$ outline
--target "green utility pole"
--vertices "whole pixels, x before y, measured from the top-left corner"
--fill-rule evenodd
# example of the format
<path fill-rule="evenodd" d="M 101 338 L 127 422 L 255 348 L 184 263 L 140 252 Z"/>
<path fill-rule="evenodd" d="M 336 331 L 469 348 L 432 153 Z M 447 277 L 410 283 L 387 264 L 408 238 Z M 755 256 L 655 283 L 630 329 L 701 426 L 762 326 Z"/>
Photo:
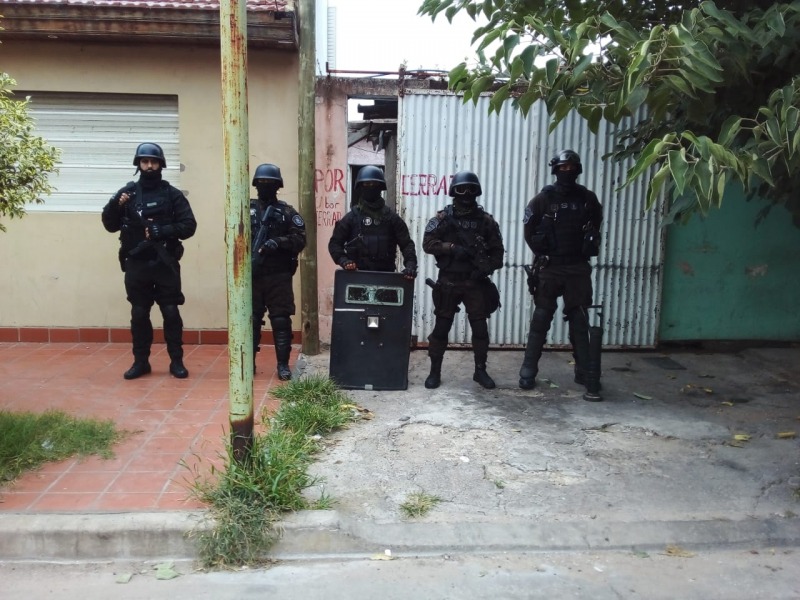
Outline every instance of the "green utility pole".
<path fill-rule="evenodd" d="M 307 245 L 300 258 L 301 289 L 302 351 L 309 355 L 315 355 L 320 353 L 317 266 L 317 231 L 316 202 L 314 190 L 315 160 L 315 68 L 316 56 L 315 33 L 315 0 L 299 0 L 300 32 L 299 99 L 298 133 L 299 141 L 299 211 L 306 224 Z"/>
<path fill-rule="evenodd" d="M 231 439 L 234 458 L 241 463 L 248 459 L 252 447 L 254 420 L 253 395 L 253 369 L 252 293 L 248 169 L 248 151 L 249 147 L 247 93 L 247 25 L 246 0 L 221 0 L 220 9 L 221 72 L 225 199 L 225 229 L 228 320 L 229 383 Z"/>

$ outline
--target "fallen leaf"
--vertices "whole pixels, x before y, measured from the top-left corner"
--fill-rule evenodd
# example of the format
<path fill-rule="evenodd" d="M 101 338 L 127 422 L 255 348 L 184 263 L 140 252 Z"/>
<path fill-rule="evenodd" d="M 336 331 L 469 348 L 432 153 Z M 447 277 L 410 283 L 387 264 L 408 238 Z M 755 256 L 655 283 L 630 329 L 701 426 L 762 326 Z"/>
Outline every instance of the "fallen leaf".
<path fill-rule="evenodd" d="M 723 404 L 721 405 L 733 407 L 734 405 L 734 403 L 725 401 L 720 403 Z"/>
<path fill-rule="evenodd" d="M 674 545 L 668 545 L 665 550 L 665 553 L 669 556 L 685 558 L 690 558 L 695 556 L 695 553 L 686 550 L 678 546 Z"/>
<path fill-rule="evenodd" d="M 640 399 L 647 400 L 652 400 L 652 397 L 650 396 L 639 393 L 634 393 L 634 396 Z"/>
<path fill-rule="evenodd" d="M 736 434 L 733 436 L 734 440 L 741 442 L 744 441 L 749 441 L 751 440 L 751 436 L 747 434 Z"/>
<path fill-rule="evenodd" d="M 708 394 L 714 394 L 713 389 L 703 387 L 705 388 L 702 388 L 704 392 L 705 392 Z"/>
<path fill-rule="evenodd" d="M 647 552 L 641 551 L 633 551 L 632 553 L 635 557 L 642 558 L 649 558 L 649 554 Z"/>
<path fill-rule="evenodd" d="M 792 439 L 796 437 L 796 432 L 792 431 L 789 431 L 785 432 L 779 432 L 776 437 L 779 439 Z"/>
<path fill-rule="evenodd" d="M 116 578 L 115 582 L 121 584 L 126 584 L 130 582 L 134 574 L 130 573 L 123 573 L 125 574 L 121 574 Z"/>
<path fill-rule="evenodd" d="M 156 580 L 168 580 L 173 579 L 180 576 L 180 573 L 174 570 L 173 563 L 169 562 L 165 563 L 160 563 L 153 568 L 156 570 Z"/>

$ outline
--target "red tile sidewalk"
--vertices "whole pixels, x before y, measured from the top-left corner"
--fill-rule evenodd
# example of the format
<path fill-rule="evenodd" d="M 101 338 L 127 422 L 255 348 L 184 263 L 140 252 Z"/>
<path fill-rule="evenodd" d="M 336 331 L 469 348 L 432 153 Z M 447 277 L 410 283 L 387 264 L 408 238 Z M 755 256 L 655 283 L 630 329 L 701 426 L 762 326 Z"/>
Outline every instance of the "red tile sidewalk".
<path fill-rule="evenodd" d="M 193 481 L 196 473 L 207 474 L 212 464 L 220 464 L 226 438 L 229 434 L 227 345 L 185 346 L 185 363 L 190 372 L 189 378 L 179 381 L 168 374 L 169 359 L 164 345 L 154 345 L 151 360 L 154 373 L 132 381 L 123 380 L 122 374 L 132 362 L 129 344 L 50 343 L 0 343 L 0 410 L 42 412 L 49 409 L 61 410 L 75 416 L 114 420 L 119 428 L 133 433 L 115 447 L 113 460 L 90 457 L 47 464 L 39 471 L 24 475 L 12 484 L 0 487 L 0 511 L 28 513 L 49 512 L 100 512 L 182 510 L 200 508 L 201 504 L 189 498 L 187 483 Z M 270 388 L 280 383 L 275 372 L 274 353 L 269 345 L 258 354 L 258 371 L 254 383 L 254 407 L 257 424 L 265 407 L 274 410 L 278 404 L 267 395 Z M 299 348 L 295 346 L 292 358 L 296 357 Z"/>

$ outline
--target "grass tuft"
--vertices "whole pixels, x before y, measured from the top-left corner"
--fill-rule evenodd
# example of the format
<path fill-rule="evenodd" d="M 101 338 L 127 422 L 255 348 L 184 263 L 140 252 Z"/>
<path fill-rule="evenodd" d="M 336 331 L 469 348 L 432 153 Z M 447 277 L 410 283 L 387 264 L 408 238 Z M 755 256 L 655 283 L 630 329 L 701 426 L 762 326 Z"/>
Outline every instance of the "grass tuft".
<path fill-rule="evenodd" d="M 43 413 L 14 413 L 0 410 L 0 484 L 14 480 L 24 472 L 37 469 L 47 462 L 63 460 L 75 456 L 99 455 L 103 458 L 113 458 L 112 446 L 123 438 L 126 433 L 117 430 L 113 421 L 76 418 L 60 411 L 51 410 Z"/>
<path fill-rule="evenodd" d="M 320 499 L 310 503 L 303 495 L 303 491 L 319 482 L 307 472 L 314 456 L 320 449 L 317 437 L 343 427 L 357 418 L 346 395 L 328 378 L 313 376 L 291 381 L 271 391 L 272 396 L 282 401 L 275 415 L 262 414 L 263 433 L 255 433 L 248 458 L 241 462 L 235 460 L 230 440 L 226 441 L 225 466 L 219 470 L 212 467 L 209 479 L 196 478 L 189 488 L 193 495 L 209 505 L 214 524 L 213 530 L 199 534 L 198 550 L 202 567 L 213 568 L 260 565 L 266 562 L 265 554 L 279 536 L 276 524 L 283 513 L 309 508 L 321 509 L 330 508 L 334 501 L 323 492 Z"/>
<path fill-rule="evenodd" d="M 435 506 L 441 502 L 441 498 L 422 492 L 416 492 L 408 495 L 405 501 L 400 506 L 402 513 L 408 518 L 412 518 L 421 517 L 427 515 Z"/>

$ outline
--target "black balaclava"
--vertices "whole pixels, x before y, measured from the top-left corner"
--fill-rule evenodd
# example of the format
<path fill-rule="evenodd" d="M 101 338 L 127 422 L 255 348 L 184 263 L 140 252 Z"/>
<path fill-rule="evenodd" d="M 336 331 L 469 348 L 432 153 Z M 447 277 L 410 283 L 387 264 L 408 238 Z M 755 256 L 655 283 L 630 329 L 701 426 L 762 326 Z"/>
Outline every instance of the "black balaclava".
<path fill-rule="evenodd" d="M 162 171 L 160 167 L 159 169 L 155 170 L 140 170 L 140 182 L 143 188 L 147 189 L 151 189 L 156 187 L 160 183 L 162 179 Z"/>
<path fill-rule="evenodd" d="M 562 171 L 558 170 L 560 171 L 556 171 L 556 180 L 559 187 L 566 189 L 570 189 L 575 187 L 577 180 L 579 175 L 577 170 L 567 171 Z"/>
<path fill-rule="evenodd" d="M 376 187 L 361 187 L 359 191 L 359 205 L 364 213 L 377 218 L 381 213 L 385 205 L 385 202 L 381 194 L 380 188 Z"/>
<path fill-rule="evenodd" d="M 454 211 L 456 214 L 463 215 L 473 212 L 477 207 L 477 196 L 471 195 L 460 195 L 454 197 L 453 201 Z"/>
<path fill-rule="evenodd" d="M 264 182 L 257 182 L 255 187 L 256 187 L 258 194 L 258 199 L 263 203 L 268 205 L 277 201 L 277 192 L 280 186 L 277 181 L 268 181 Z"/>

